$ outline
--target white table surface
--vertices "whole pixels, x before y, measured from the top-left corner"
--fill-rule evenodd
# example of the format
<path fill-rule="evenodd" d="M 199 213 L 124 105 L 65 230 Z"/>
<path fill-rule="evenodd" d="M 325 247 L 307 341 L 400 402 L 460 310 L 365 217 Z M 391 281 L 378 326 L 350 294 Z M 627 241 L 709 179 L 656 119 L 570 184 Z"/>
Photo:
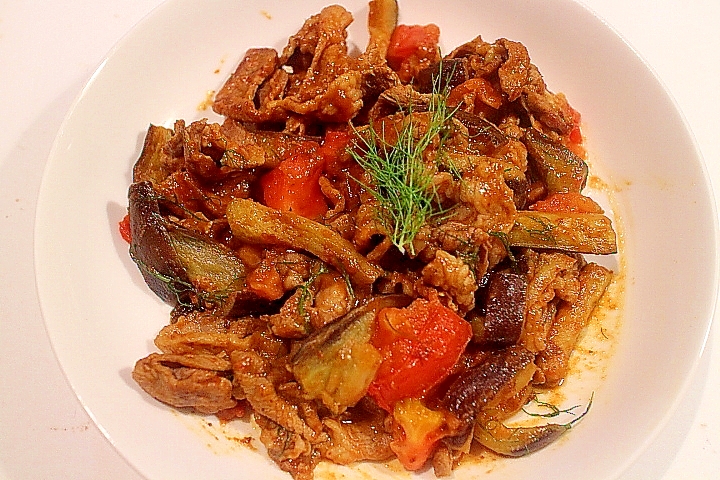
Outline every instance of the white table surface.
<path fill-rule="evenodd" d="M 2 247 L 0 258 L 0 480 L 63 479 L 91 480 L 95 478 L 133 480 L 141 478 L 112 447 L 86 413 L 63 377 L 46 335 L 35 291 L 33 264 L 33 230 L 35 205 L 43 170 L 53 139 L 70 104 L 111 47 L 161 0 L 77 0 L 59 3 L 48 0 L 0 0 L 0 240 Z M 674 96 L 694 132 L 706 162 L 715 190 L 720 192 L 720 1 L 710 0 L 584 0 L 586 4 L 608 22 L 646 59 Z M 671 422 L 622 479 L 720 479 L 720 327 L 715 325 L 686 397 Z"/>

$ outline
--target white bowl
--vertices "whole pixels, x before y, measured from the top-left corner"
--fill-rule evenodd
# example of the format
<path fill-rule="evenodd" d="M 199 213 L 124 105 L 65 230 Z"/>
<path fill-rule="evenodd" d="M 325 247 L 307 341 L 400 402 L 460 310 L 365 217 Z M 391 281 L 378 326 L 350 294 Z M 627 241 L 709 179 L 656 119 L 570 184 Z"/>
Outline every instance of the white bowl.
<path fill-rule="evenodd" d="M 88 412 L 122 455 L 148 479 L 287 478 L 267 457 L 256 439 L 250 449 L 237 439 L 254 433 L 246 423 L 220 434 L 211 419 L 196 420 L 146 399 L 129 376 L 135 361 L 153 351 L 152 339 L 168 319 L 169 310 L 146 287 L 117 232 L 117 223 L 125 214 L 132 167 L 149 123 L 171 126 L 175 119 L 217 118 L 208 110 L 199 109 L 213 90 L 217 91 L 249 46 L 270 46 L 280 49 L 307 17 L 319 11 L 329 0 L 284 1 L 169 0 L 143 21 L 113 50 L 76 101 L 62 127 L 47 166 L 37 209 L 36 246 L 37 283 L 43 313 L 54 350 L 73 388 Z M 445 52 L 479 34 L 489 41 L 504 37 L 523 42 L 553 91 L 562 91 L 583 115 L 594 170 L 610 186 L 614 214 L 624 233 L 622 257 L 626 288 L 615 352 L 603 371 L 590 414 L 562 441 L 524 459 L 464 465 L 455 478 L 611 479 L 619 475 L 646 447 L 674 411 L 700 356 L 709 329 L 718 283 L 718 229 L 709 184 L 691 134 L 671 99 L 646 65 L 608 26 L 579 4 L 566 0 L 547 2 L 476 0 L 401 0 L 401 23 L 438 24 Z M 349 479 L 405 476 L 380 464 L 337 469 Z M 363 49 L 367 6 L 363 0 L 341 1 L 356 17 L 350 36 Z"/>

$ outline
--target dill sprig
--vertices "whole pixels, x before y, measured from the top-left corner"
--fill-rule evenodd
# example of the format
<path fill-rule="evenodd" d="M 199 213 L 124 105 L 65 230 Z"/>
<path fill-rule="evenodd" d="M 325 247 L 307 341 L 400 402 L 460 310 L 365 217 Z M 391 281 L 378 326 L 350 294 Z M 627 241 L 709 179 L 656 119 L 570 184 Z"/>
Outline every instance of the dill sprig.
<path fill-rule="evenodd" d="M 358 149 L 351 150 L 351 155 L 371 177 L 371 185 L 362 184 L 375 198 L 380 208 L 380 219 L 394 245 L 403 253 L 415 254 L 413 240 L 425 224 L 448 213 L 441 207 L 439 195 L 433 183 L 433 172 L 426 167 L 423 157 L 426 149 L 436 144 L 435 161 L 439 166 L 444 158 L 442 150 L 449 133 L 448 124 L 456 110 L 448 107 L 446 100 L 446 92 L 439 92 L 434 87 L 428 107 L 429 118 L 424 126 L 416 115 L 412 104 L 402 109 L 402 128 L 393 123 L 395 131 L 386 133 L 384 121 L 379 132 L 372 124 L 361 132 L 354 130 L 359 140 Z"/>
<path fill-rule="evenodd" d="M 310 298 L 312 294 L 310 290 L 311 286 L 319 276 L 328 271 L 325 265 L 321 264 L 316 270 L 312 272 L 306 282 L 298 287 L 300 290 L 300 294 L 298 300 L 298 312 L 299 316 L 306 319 L 309 317 L 309 313 L 305 309 L 305 304 Z"/>
<path fill-rule="evenodd" d="M 563 409 L 551 403 L 540 400 L 536 394 L 531 400 L 541 408 L 548 410 L 545 412 L 532 412 L 523 407 L 522 411 L 526 414 L 533 417 L 550 418 L 557 417 L 562 414 L 576 415 L 575 411 L 582 406 L 580 405 L 575 405 L 571 407 Z M 589 411 L 594 399 L 594 392 L 592 392 L 591 396 L 582 413 L 572 420 L 562 425 L 568 429 L 580 421 Z"/>

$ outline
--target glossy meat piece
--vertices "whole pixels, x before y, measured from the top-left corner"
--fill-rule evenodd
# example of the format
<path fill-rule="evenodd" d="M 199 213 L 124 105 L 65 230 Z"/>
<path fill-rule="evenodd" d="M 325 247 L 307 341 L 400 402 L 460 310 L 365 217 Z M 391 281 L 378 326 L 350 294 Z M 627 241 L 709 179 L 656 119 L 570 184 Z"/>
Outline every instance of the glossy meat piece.
<path fill-rule="evenodd" d="M 255 100 L 258 90 L 262 84 L 270 78 L 276 71 L 279 65 L 278 53 L 273 49 L 267 48 L 249 49 L 235 71 L 218 92 L 213 103 L 213 110 L 218 114 L 241 121 L 254 122 L 280 121 L 285 117 L 280 113 L 256 108 Z"/>
<path fill-rule="evenodd" d="M 547 336 L 556 311 L 558 289 L 577 290 L 577 274 L 579 269 L 576 259 L 561 253 L 538 253 L 530 250 L 525 252 L 521 261 L 526 264 L 528 276 L 526 315 L 525 325 L 519 343 L 532 352 L 537 353 L 545 349 Z"/>
<path fill-rule="evenodd" d="M 474 274 L 469 265 L 462 260 L 443 250 L 437 250 L 434 259 L 424 266 L 422 270 L 422 276 L 424 283 L 435 287 L 445 295 L 447 295 L 452 305 L 457 308 L 459 312 L 464 313 L 470 311 L 475 305 L 475 293 L 477 289 L 477 281 Z"/>
<path fill-rule="evenodd" d="M 361 73 L 352 68 L 356 62 L 347 55 L 346 29 L 352 20 L 351 14 L 338 5 L 325 7 L 320 13 L 309 18 L 297 34 L 292 36 L 280 56 L 272 49 L 251 49 L 230 78 L 217 94 L 213 107 L 217 113 L 240 121 L 259 123 L 263 122 L 282 123 L 297 115 L 305 115 L 321 121 L 342 122 L 349 120 L 363 107 Z"/>
<path fill-rule="evenodd" d="M 267 373 L 271 368 L 269 362 L 253 351 L 234 351 L 231 356 L 233 374 L 235 383 L 255 412 L 270 419 L 287 430 L 296 433 L 309 442 L 317 443 L 325 438 L 321 433 L 313 429 L 302 416 L 302 406 L 292 402 L 280 395 L 278 388 Z"/>
<path fill-rule="evenodd" d="M 323 425 L 329 437 L 329 441 L 317 446 L 324 457 L 336 463 L 345 465 L 360 461 L 385 461 L 391 459 L 394 455 L 390 447 L 392 437 L 385 429 L 386 413 L 369 401 L 362 401 L 359 405 L 348 410 L 345 415 L 335 418 L 328 417 L 323 419 Z"/>

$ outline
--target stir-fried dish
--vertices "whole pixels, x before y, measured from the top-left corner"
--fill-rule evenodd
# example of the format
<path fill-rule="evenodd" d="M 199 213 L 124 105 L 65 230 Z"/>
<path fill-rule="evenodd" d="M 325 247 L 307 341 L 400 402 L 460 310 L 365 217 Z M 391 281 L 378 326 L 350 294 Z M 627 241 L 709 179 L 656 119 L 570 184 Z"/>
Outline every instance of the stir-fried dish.
<path fill-rule="evenodd" d="M 296 479 L 311 479 L 320 460 L 340 464 L 397 459 L 408 471 L 432 467 L 437 476 L 447 476 L 474 445 L 514 458 L 547 446 L 571 427 L 571 423 L 512 427 L 506 421 L 539 393 L 559 386 L 568 373 L 569 358 L 613 274 L 607 268 L 585 260 L 583 254 L 615 254 L 616 236 L 600 205 L 582 193 L 588 174 L 579 116 L 563 95 L 550 92 L 523 44 L 503 38 L 490 43 L 478 37 L 442 56 L 437 26 L 398 25 L 395 0 L 370 1 L 368 48 L 352 56 L 345 39 L 353 16 L 341 6 L 329 6 L 307 20 L 280 53 L 270 48 L 251 48 L 214 98 L 213 110 L 225 119 L 221 123 L 177 121 L 172 129 L 150 125 L 129 189 L 129 214 L 119 227 L 130 244 L 130 253 L 151 290 L 173 307 L 170 322 L 154 339 L 159 352 L 137 361 L 132 376 L 146 393 L 170 406 L 227 421 L 254 418 L 269 456 Z"/>

